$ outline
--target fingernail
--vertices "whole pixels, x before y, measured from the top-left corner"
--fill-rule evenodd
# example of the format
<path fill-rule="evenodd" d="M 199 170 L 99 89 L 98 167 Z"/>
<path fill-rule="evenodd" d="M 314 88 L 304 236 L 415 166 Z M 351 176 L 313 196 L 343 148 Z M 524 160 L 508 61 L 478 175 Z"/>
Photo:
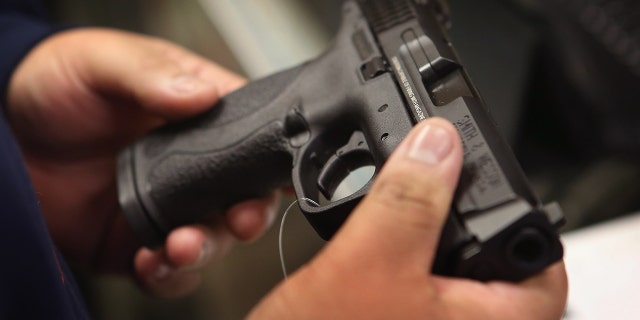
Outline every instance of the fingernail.
<path fill-rule="evenodd" d="M 191 93 L 197 90 L 201 83 L 198 79 L 192 76 L 187 74 L 188 75 L 183 75 L 173 78 L 172 81 L 171 86 L 174 91 L 182 94 L 186 94 Z"/>
<path fill-rule="evenodd" d="M 200 253 L 197 259 L 191 264 L 183 269 L 188 270 L 198 269 L 207 265 L 212 258 L 217 248 L 216 242 L 211 236 L 207 236 L 203 242 Z"/>
<path fill-rule="evenodd" d="M 425 126 L 422 130 L 412 142 L 409 152 L 409 157 L 427 164 L 438 164 L 444 159 L 445 159 L 452 149 L 452 138 L 447 130 L 439 126 L 430 124 Z"/>
<path fill-rule="evenodd" d="M 277 216 L 280 206 L 280 205 L 279 201 L 275 200 L 273 200 L 271 204 L 266 208 L 266 221 L 265 230 L 270 228 L 273 224 Z"/>
<path fill-rule="evenodd" d="M 164 280 L 164 279 L 168 278 L 171 273 L 173 272 L 173 268 L 168 265 L 164 263 L 161 263 L 156 269 L 154 273 L 153 274 L 153 280 L 158 281 Z"/>

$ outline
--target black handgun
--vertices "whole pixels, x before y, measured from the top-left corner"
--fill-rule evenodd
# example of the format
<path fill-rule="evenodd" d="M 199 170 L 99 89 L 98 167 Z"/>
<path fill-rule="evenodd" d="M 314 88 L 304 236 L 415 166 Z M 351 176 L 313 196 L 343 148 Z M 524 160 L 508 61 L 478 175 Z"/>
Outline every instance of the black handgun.
<path fill-rule="evenodd" d="M 512 152 L 490 118 L 477 91 L 455 53 L 445 32 L 448 16 L 445 3 L 433 0 L 347 0 L 342 7 L 343 22 L 332 45 L 326 52 L 312 61 L 254 82 L 224 97 L 209 111 L 195 118 L 160 128 L 124 151 L 119 157 L 118 168 L 119 199 L 124 213 L 144 244 L 151 247 L 162 244 L 169 231 L 181 225 L 196 223 L 241 201 L 266 195 L 272 190 L 293 184 L 301 211 L 322 238 L 329 240 L 368 190 L 378 171 L 393 151 L 417 122 L 433 116 L 446 118 L 458 128 L 464 147 L 464 167 L 451 210 L 443 230 L 433 270 L 437 274 L 485 280 L 496 279 L 518 281 L 534 274 L 562 258 L 563 252 L 557 233 L 564 217 L 557 203 L 543 207 L 531 189 Z M 368 171 L 370 176 L 356 190 L 345 195 L 340 189 L 353 173 Z"/>

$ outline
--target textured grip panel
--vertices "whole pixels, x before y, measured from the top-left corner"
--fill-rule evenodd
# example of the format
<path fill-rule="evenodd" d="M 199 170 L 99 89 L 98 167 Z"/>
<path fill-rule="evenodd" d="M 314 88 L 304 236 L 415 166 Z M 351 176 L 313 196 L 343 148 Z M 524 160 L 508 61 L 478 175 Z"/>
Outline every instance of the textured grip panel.
<path fill-rule="evenodd" d="M 121 155 L 118 178 L 121 205 L 129 221 L 147 246 L 155 246 L 161 243 L 169 231 L 180 225 L 200 222 L 209 215 L 222 212 L 240 201 L 263 196 L 275 189 L 290 184 L 292 153 L 288 140 L 284 135 L 284 120 L 288 105 L 282 105 L 280 100 L 303 67 L 297 67 L 255 82 L 225 97 L 209 111 L 193 119 L 168 125 L 153 132 Z"/>
<path fill-rule="evenodd" d="M 283 137 L 282 122 L 273 122 L 263 126 L 254 133 L 224 149 L 191 153 L 187 151 L 177 152 L 161 160 L 149 170 L 148 182 L 152 187 L 149 196 L 161 213 L 160 221 L 168 228 L 201 221 L 203 216 L 209 213 L 220 212 L 243 200 L 264 196 L 270 191 L 288 184 L 290 180 L 291 160 L 287 142 Z"/>
<path fill-rule="evenodd" d="M 301 68 L 294 68 L 254 82 L 224 97 L 212 108 L 200 116 L 178 123 L 162 127 L 146 137 L 143 143 L 146 156 L 152 158 L 162 154 L 171 144 L 174 139 L 179 139 L 195 141 L 206 146 L 212 137 L 202 136 L 202 131 L 210 130 L 232 124 L 251 114 L 255 114 L 275 100 L 278 95 L 297 77 Z M 195 145 L 196 142 L 189 142 Z"/>

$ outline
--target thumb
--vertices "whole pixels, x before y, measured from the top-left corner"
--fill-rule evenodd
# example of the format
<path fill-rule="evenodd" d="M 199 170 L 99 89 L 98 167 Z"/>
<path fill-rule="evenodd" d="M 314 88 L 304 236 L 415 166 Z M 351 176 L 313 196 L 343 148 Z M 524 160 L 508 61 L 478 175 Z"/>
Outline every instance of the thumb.
<path fill-rule="evenodd" d="M 105 29 L 88 29 L 79 31 L 74 41 L 83 42 L 82 51 L 77 54 L 75 62 L 89 88 L 101 93 L 105 96 L 116 96 L 125 99 L 146 111 L 166 119 L 178 119 L 192 116 L 209 108 L 222 96 L 244 84 L 244 79 L 211 62 L 172 43 L 159 39 L 127 32 Z"/>
<path fill-rule="evenodd" d="M 353 259 L 353 254 L 386 265 L 410 265 L 422 268 L 426 266 L 430 269 L 442 226 L 448 213 L 462 164 L 462 145 L 456 129 L 446 120 L 439 118 L 431 118 L 420 123 L 414 128 L 389 159 L 381 171 L 368 194 L 352 214 L 333 242 L 342 242 L 339 245 L 355 252 L 344 252 Z"/>

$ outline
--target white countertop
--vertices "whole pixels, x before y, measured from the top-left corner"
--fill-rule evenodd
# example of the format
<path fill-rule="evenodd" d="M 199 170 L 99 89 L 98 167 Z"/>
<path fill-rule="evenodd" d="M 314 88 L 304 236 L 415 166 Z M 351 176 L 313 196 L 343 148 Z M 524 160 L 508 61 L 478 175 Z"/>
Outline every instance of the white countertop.
<path fill-rule="evenodd" d="M 565 259 L 569 280 L 569 298 L 567 314 L 565 320 L 640 319 L 640 213 L 567 233 L 562 235 L 565 251 Z"/>

